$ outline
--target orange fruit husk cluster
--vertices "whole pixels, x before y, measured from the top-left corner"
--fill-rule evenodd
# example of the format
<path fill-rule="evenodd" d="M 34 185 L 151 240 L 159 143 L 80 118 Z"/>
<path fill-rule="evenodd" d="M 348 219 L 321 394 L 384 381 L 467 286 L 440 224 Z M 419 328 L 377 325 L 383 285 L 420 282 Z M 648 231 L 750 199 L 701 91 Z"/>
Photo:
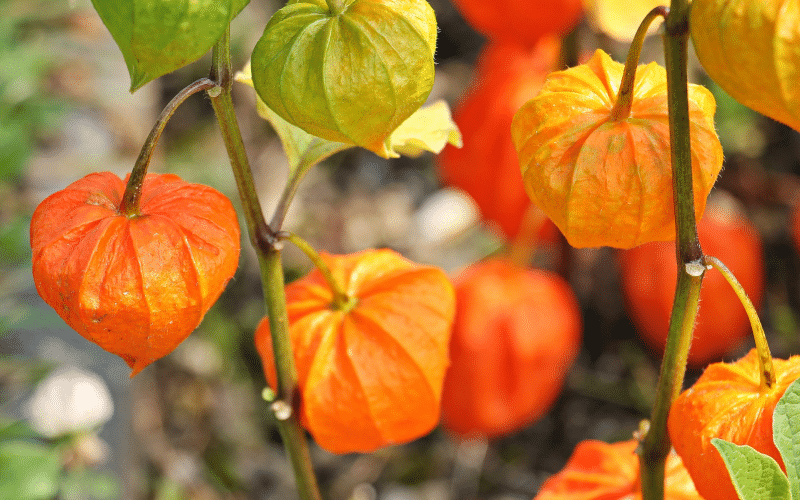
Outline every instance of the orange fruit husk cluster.
<path fill-rule="evenodd" d="M 583 0 L 502 0 L 494 2 L 483 0 L 454 0 L 455 5 L 469 23 L 478 31 L 492 40 L 505 40 L 532 47 L 541 37 L 548 35 L 564 36 L 579 22 L 583 9 Z"/>
<path fill-rule="evenodd" d="M 711 78 L 736 100 L 767 116 L 800 131 L 800 48 L 800 8 L 796 0 L 760 0 L 756 2 L 744 0 L 693 0 L 690 18 L 690 24 L 693 43 L 699 60 Z"/>
<path fill-rule="evenodd" d="M 658 355 L 664 354 L 677 276 L 674 242 L 654 242 L 625 251 L 620 256 L 620 278 L 630 316 L 642 337 Z M 756 229 L 736 206 L 721 199 L 721 203 L 715 202 L 713 195 L 704 216 L 696 225 L 704 252 L 720 259 L 735 275 L 756 307 L 761 303 L 764 287 L 764 264 L 760 238 Z M 751 332 L 748 316 L 739 299 L 722 274 L 716 271 L 705 273 L 700 298 L 701 302 L 688 359 L 689 365 L 702 366 L 717 359 L 739 345 Z"/>
<path fill-rule="evenodd" d="M 610 444 L 599 441 L 588 440 L 578 444 L 564 469 L 547 480 L 543 485 L 534 500 L 641 500 L 639 480 L 639 458 L 635 451 L 638 441 L 632 440 Z M 703 500 L 696 490 L 680 458 L 673 452 L 668 457 L 666 463 L 664 500 Z"/>
<path fill-rule="evenodd" d="M 368 452 L 384 446 L 413 440 L 429 432 L 439 419 L 442 384 L 449 361 L 448 347 L 455 310 L 455 292 L 444 272 L 437 268 L 414 264 L 391 250 L 372 250 L 343 256 L 320 254 L 351 300 L 345 308 L 333 307 L 333 293 L 318 270 L 288 285 L 286 292 L 291 341 L 298 373 L 298 383 L 301 396 L 301 421 L 321 447 L 335 453 Z M 266 379 L 274 389 L 277 381 L 269 324 L 265 318 L 257 328 L 255 342 L 263 361 Z"/>
<path fill-rule="evenodd" d="M 720 455 L 711 443 L 711 439 L 718 438 L 740 445 L 747 445 L 775 459 L 785 471 L 782 459 L 773 441 L 772 422 L 775 406 L 789 385 L 800 377 L 800 356 L 793 356 L 787 360 L 773 359 L 777 381 L 771 388 L 761 388 L 760 383 L 760 366 L 757 353 L 754 348 L 745 357 L 734 363 L 716 363 L 709 366 L 693 386 L 680 395 L 671 408 L 668 423 L 669 435 L 675 449 L 682 458 L 698 490 L 705 500 L 737 500 L 738 496 L 731 482 L 725 465 Z"/>
<path fill-rule="evenodd" d="M 569 285 L 559 276 L 549 272 L 521 267 L 504 260 L 491 260 L 473 265 L 461 274 L 456 282 L 457 311 L 450 348 L 451 364 L 446 376 L 442 398 L 442 415 L 444 426 L 449 430 L 463 436 L 477 435 L 494 437 L 509 433 L 543 416 L 560 393 L 566 376 L 579 351 L 582 325 L 579 305 Z"/>
<path fill-rule="evenodd" d="M 653 241 L 674 240 L 675 231 L 665 69 L 654 63 L 637 67 L 630 115 L 615 120 L 612 114 L 623 72 L 623 65 L 615 62 L 599 49 L 586 64 L 550 74 L 539 95 L 518 110 L 512 125 L 512 135 L 519 157 L 525 187 L 529 196 L 557 225 L 571 245 L 578 247 L 606 247 L 629 248 Z M 698 85 L 689 85 L 689 103 L 694 199 L 697 218 L 703 213 L 707 197 L 722 166 L 722 149 L 714 129 L 713 117 L 716 105 L 711 93 Z"/>
<path fill-rule="evenodd" d="M 531 203 L 523 187 L 519 166 L 510 131 L 513 116 L 520 107 L 538 93 L 546 76 L 558 63 L 560 44 L 557 39 L 548 37 L 539 41 L 532 50 L 509 42 L 491 42 L 485 47 L 478 60 L 474 82 L 454 113 L 454 120 L 462 134 L 463 148 L 447 146 L 438 157 L 440 175 L 445 183 L 466 191 L 476 202 L 484 219 L 498 226 L 505 237 L 514 238 L 519 231 L 523 218 Z M 544 227 L 554 231 L 552 224 L 548 222 Z"/>
<path fill-rule="evenodd" d="M 45 199 L 34 212 L 30 231 L 33 256 L 33 277 L 39 295 L 78 333 L 108 351 L 121 356 L 132 369 L 132 377 L 153 361 L 167 355 L 196 328 L 236 271 L 240 247 L 240 232 L 236 213 L 230 201 L 211 187 L 188 183 L 171 174 L 148 174 L 143 182 L 139 215 L 129 218 L 117 212 L 126 186 L 120 178 L 109 172 L 90 174 Z"/>

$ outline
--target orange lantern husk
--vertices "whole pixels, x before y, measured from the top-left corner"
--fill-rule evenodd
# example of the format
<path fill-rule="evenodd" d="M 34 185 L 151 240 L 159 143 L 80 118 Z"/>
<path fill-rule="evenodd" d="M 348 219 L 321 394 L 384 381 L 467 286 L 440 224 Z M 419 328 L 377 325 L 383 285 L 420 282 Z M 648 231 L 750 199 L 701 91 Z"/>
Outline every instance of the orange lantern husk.
<path fill-rule="evenodd" d="M 639 480 L 639 458 L 636 453 L 637 441 L 631 440 L 610 444 L 600 441 L 588 440 L 578 444 L 564 469 L 547 480 L 543 485 L 534 500 L 641 500 Z M 664 500 L 702 500 L 695 488 L 679 456 L 673 452 L 666 458 Z"/>
<path fill-rule="evenodd" d="M 543 36 L 564 36 L 577 25 L 583 13 L 583 0 L 502 0 L 495 2 L 488 2 L 484 0 L 454 0 L 455 5 L 471 26 L 491 40 L 501 40 L 532 47 Z"/>
<path fill-rule="evenodd" d="M 616 118 L 613 113 L 624 67 L 599 49 L 586 64 L 550 74 L 539 95 L 519 109 L 512 124 L 512 136 L 518 153 L 525 188 L 532 201 L 538 205 L 559 228 L 572 246 L 629 248 L 653 241 L 673 240 L 675 235 L 666 81 L 666 70 L 654 63 L 637 67 L 630 114 Z M 707 197 L 722 166 L 722 149 L 714 129 L 713 119 L 715 103 L 710 91 L 696 85 L 689 85 L 689 110 L 695 211 L 698 218 L 703 212 Z"/>
<path fill-rule="evenodd" d="M 693 0 L 690 15 L 690 25 L 693 44 L 699 60 L 709 76 L 737 101 L 800 132 L 800 22 L 800 8 L 796 0 L 761 0 L 754 2 L 739 0 Z"/>
<path fill-rule="evenodd" d="M 129 218 L 117 212 L 126 186 L 115 174 L 104 172 L 90 174 L 44 200 L 34 212 L 31 224 L 34 282 L 41 297 L 78 333 L 108 351 L 121 356 L 132 369 L 132 377 L 149 364 L 169 353 L 195 329 L 236 271 L 240 247 L 240 232 L 236 212 L 227 197 L 209 187 L 185 182 L 171 174 L 148 174 L 143 183 L 139 215 Z"/>
<path fill-rule="evenodd" d="M 436 425 L 439 417 L 441 392 L 445 371 L 449 363 L 448 346 L 455 309 L 454 289 L 444 272 L 437 268 L 417 265 L 390 250 L 372 250 L 343 256 L 321 253 L 322 258 L 351 300 L 344 309 L 333 306 L 334 294 L 318 269 L 286 287 L 290 336 L 298 373 L 298 383 L 301 395 L 301 422 L 320 446 L 333 453 L 368 452 L 384 446 L 411 441 L 427 433 Z M 274 388 L 277 382 L 269 323 L 265 318 L 257 328 L 255 342 L 263 361 L 267 382 Z"/>
<path fill-rule="evenodd" d="M 525 103 L 538 93 L 548 73 L 556 67 L 559 59 L 560 42 L 557 38 L 545 37 L 530 49 L 508 42 L 490 42 L 483 50 L 477 63 L 474 81 L 454 113 L 454 120 L 462 134 L 463 147 L 458 148 L 448 145 L 437 158 L 440 175 L 444 183 L 464 190 L 473 198 L 480 209 L 483 218 L 498 227 L 505 237 L 514 238 L 531 203 L 523 187 L 517 156 L 511 137 L 510 129 L 514 113 Z M 548 237 L 545 233 L 555 231 L 551 223 L 545 220 L 540 236 Z"/>
<path fill-rule="evenodd" d="M 671 408 L 668 423 L 669 435 L 675 449 L 682 458 L 698 490 L 705 500 L 738 500 L 738 496 L 732 484 L 721 456 L 711 443 L 712 438 L 719 438 L 740 445 L 748 445 L 760 452 L 770 456 L 785 470 L 781 457 L 773 442 L 772 421 L 775 406 L 790 384 L 800 377 L 800 356 L 793 356 L 787 360 L 773 359 L 776 381 L 772 387 L 761 387 L 761 368 L 757 353 L 754 348 L 745 357 L 734 363 L 716 363 L 709 366 L 693 386 L 680 395 Z"/>
<path fill-rule="evenodd" d="M 579 305 L 569 285 L 560 277 L 550 272 L 521 267 L 504 260 L 491 260 L 476 264 L 465 270 L 456 282 L 457 311 L 450 348 L 451 365 L 446 375 L 442 399 L 442 416 L 444 427 L 460 436 L 481 436 L 496 437 L 513 431 L 538 419 L 548 411 L 561 391 L 566 376 L 579 351 L 582 325 Z"/>
<path fill-rule="evenodd" d="M 620 256 L 620 278 L 630 316 L 641 336 L 658 356 L 664 353 L 677 276 L 677 265 L 675 261 L 675 244 L 671 242 L 654 242 L 625 251 Z M 756 307 L 760 304 L 764 289 L 764 266 L 761 242 L 757 230 L 733 204 L 714 202 L 713 196 L 704 216 L 697 224 L 698 233 L 704 252 L 720 259 L 735 275 Z M 701 305 L 697 319 L 688 359 L 690 365 L 703 366 L 739 346 L 752 333 L 748 316 L 739 299 L 721 273 L 713 271 L 705 274 L 700 297 Z"/>

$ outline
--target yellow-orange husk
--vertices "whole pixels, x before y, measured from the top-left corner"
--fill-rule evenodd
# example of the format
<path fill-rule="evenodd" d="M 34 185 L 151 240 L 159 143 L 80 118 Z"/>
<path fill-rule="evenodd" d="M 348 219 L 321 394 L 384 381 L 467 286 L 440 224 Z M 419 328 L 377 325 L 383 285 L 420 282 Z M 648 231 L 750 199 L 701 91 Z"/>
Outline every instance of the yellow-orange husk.
<path fill-rule="evenodd" d="M 108 351 L 121 356 L 132 369 L 132 377 L 155 360 L 168 354 L 195 329 L 236 271 L 240 247 L 240 234 L 236 212 L 228 199 L 213 188 L 185 182 L 173 174 L 148 174 L 143 183 L 139 216 L 129 218 L 117 212 L 126 186 L 116 174 L 104 172 L 90 174 L 44 200 L 34 212 L 31 225 L 34 282 L 41 297 L 78 333 Z"/>
<path fill-rule="evenodd" d="M 698 490 L 705 500 L 739 500 L 723 460 L 710 441 L 715 437 L 741 445 L 748 445 L 760 452 L 772 457 L 786 470 L 779 453 L 773 442 L 772 421 L 775 406 L 790 384 L 800 377 L 800 356 L 792 356 L 787 360 L 773 359 L 777 381 L 771 389 L 760 388 L 760 367 L 757 354 L 754 348 L 743 358 L 733 363 L 716 363 L 709 366 L 695 384 L 678 397 L 671 409 L 668 421 L 668 431 L 675 450 L 682 458 Z"/>
<path fill-rule="evenodd" d="M 800 4 L 795 0 L 693 0 L 690 18 L 690 24 L 693 43 L 699 60 L 711 78 L 735 99 L 761 113 L 800 131 Z"/>
<path fill-rule="evenodd" d="M 389 250 L 370 250 L 342 256 L 322 254 L 334 277 L 355 302 L 341 310 L 333 306 L 333 293 L 318 270 L 288 285 L 286 289 L 291 341 L 297 367 L 301 397 L 301 421 L 321 447 L 335 453 L 368 452 L 384 446 L 411 441 L 429 432 L 438 422 L 443 379 L 449 362 L 448 347 L 455 310 L 454 288 L 443 271 L 438 268 L 418 265 Z M 263 360 L 265 375 L 271 387 L 275 388 L 277 381 L 269 324 L 265 318 L 256 330 L 256 346 Z"/>
<path fill-rule="evenodd" d="M 578 444 L 564 469 L 547 480 L 543 485 L 534 500 L 641 500 L 639 480 L 639 458 L 635 451 L 639 442 L 632 440 L 610 444 L 600 441 L 588 440 Z M 666 461 L 664 500 L 703 500 L 697 492 L 680 458 L 672 451 Z"/>
<path fill-rule="evenodd" d="M 673 240 L 675 235 L 666 81 L 665 69 L 654 63 L 637 67 L 630 116 L 614 121 L 612 114 L 624 68 L 599 49 L 586 64 L 551 74 L 537 97 L 525 104 L 517 113 L 512 124 L 512 135 L 519 158 L 525 187 L 529 197 L 554 221 L 572 246 L 630 248 L 647 242 Z M 722 149 L 714 129 L 713 117 L 716 105 L 711 93 L 701 86 L 689 85 L 689 100 L 693 181 L 696 217 L 703 213 L 707 197 L 722 166 Z"/>

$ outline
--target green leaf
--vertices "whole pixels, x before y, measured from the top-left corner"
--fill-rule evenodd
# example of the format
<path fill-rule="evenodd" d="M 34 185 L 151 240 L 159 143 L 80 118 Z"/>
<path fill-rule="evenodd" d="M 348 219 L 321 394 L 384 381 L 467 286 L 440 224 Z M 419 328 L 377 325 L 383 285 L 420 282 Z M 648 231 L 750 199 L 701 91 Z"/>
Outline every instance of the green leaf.
<path fill-rule="evenodd" d="M 59 453 L 56 449 L 39 444 L 23 441 L 7 441 L 0 443 L 0 497 L 4 499 L 27 500 L 42 500 L 54 497 L 57 492 L 61 470 L 61 462 Z"/>
<path fill-rule="evenodd" d="M 741 500 L 791 500 L 789 481 L 773 458 L 763 454 L 746 445 L 737 445 L 714 437 L 711 441 L 721 455 L 731 476 L 733 484 Z"/>
<path fill-rule="evenodd" d="M 323 139 L 308 133 L 284 120 L 263 103 L 260 97 L 256 96 L 258 114 L 263 118 L 268 121 L 278 135 L 281 141 L 290 166 L 290 176 L 302 165 L 312 165 L 320 162 L 338 152 L 354 147 L 354 145 Z M 248 63 L 243 69 L 235 75 L 235 80 L 253 87 L 250 64 Z"/>
<path fill-rule="evenodd" d="M 800 500 L 800 378 L 789 386 L 777 404 L 773 414 L 773 436 L 774 442 L 780 453 L 787 471 L 793 499 Z"/>
<path fill-rule="evenodd" d="M 131 77 L 131 93 L 158 77 L 182 67 L 198 59 L 208 52 L 229 25 L 232 20 L 250 0 L 92 0 L 94 6 L 122 52 Z"/>

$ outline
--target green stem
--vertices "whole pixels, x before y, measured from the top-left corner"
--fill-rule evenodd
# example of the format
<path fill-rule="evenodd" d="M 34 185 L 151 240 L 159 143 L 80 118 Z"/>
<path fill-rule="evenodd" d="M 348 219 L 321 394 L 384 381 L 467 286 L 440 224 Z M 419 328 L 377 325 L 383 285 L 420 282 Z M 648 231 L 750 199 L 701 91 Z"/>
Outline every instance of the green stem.
<path fill-rule="evenodd" d="M 310 169 L 320 161 L 308 161 L 304 155 L 297 166 L 294 170 L 282 193 L 274 213 L 273 217 L 270 222 L 270 227 L 277 232 L 281 230 L 284 221 L 290 205 L 299 187 L 300 183 Z"/>
<path fill-rule="evenodd" d="M 119 213 L 130 218 L 138 216 L 142 187 L 152 155 L 159 139 L 168 121 L 180 105 L 190 96 L 200 91 L 216 87 L 215 82 L 207 78 L 201 78 L 186 87 L 173 97 L 162 111 L 142 147 L 128 180 L 119 209 Z"/>
<path fill-rule="evenodd" d="M 676 257 L 678 264 L 678 276 L 666 347 L 656 394 L 656 400 L 651 417 L 650 428 L 641 445 L 640 457 L 643 500 L 663 500 L 664 488 L 664 466 L 671 447 L 666 426 L 670 408 L 682 388 L 694 324 L 699 305 L 699 296 L 705 267 L 696 227 L 692 179 L 691 146 L 689 120 L 687 63 L 689 27 L 688 23 L 689 5 L 687 0 L 672 0 L 666 22 L 666 35 L 664 40 L 668 90 L 668 103 L 673 184 L 673 198 L 676 226 Z"/>
<path fill-rule="evenodd" d="M 286 232 L 282 232 L 277 236 L 290 242 L 300 249 L 312 262 L 321 273 L 326 282 L 331 289 L 333 294 L 332 304 L 334 308 L 338 310 L 349 309 L 354 305 L 355 298 L 349 297 L 339 281 L 335 279 L 329 267 L 316 250 L 306 241 L 294 233 Z"/>
<path fill-rule="evenodd" d="M 761 323 L 756 309 L 742 286 L 731 271 L 716 257 L 706 256 L 705 258 L 708 263 L 722 273 L 740 300 L 747 313 L 752 328 L 757 352 L 759 357 L 760 369 L 760 386 L 763 392 L 773 387 L 776 382 L 776 376 L 773 364 L 771 352 Z"/>
<path fill-rule="evenodd" d="M 290 460 L 293 466 L 300 498 L 304 500 L 320 500 L 321 498 L 311 462 L 309 449 L 299 421 L 299 393 L 297 387 L 297 373 L 291 348 L 281 255 L 281 244 L 264 219 L 231 98 L 231 82 L 230 35 L 228 29 L 213 48 L 211 78 L 219 84 L 208 92 L 215 112 L 228 153 L 245 213 L 249 234 L 258 257 L 270 326 L 278 378 L 276 401 L 271 405 Z"/>
<path fill-rule="evenodd" d="M 615 105 L 611 112 L 611 117 L 612 121 L 616 121 L 623 120 L 629 117 L 633 100 L 636 71 L 642 47 L 649 28 L 653 21 L 660 16 L 666 19 L 670 10 L 663 6 L 658 6 L 651 10 L 646 16 L 637 30 L 631 43 L 625 65 L 624 70 Z"/>

